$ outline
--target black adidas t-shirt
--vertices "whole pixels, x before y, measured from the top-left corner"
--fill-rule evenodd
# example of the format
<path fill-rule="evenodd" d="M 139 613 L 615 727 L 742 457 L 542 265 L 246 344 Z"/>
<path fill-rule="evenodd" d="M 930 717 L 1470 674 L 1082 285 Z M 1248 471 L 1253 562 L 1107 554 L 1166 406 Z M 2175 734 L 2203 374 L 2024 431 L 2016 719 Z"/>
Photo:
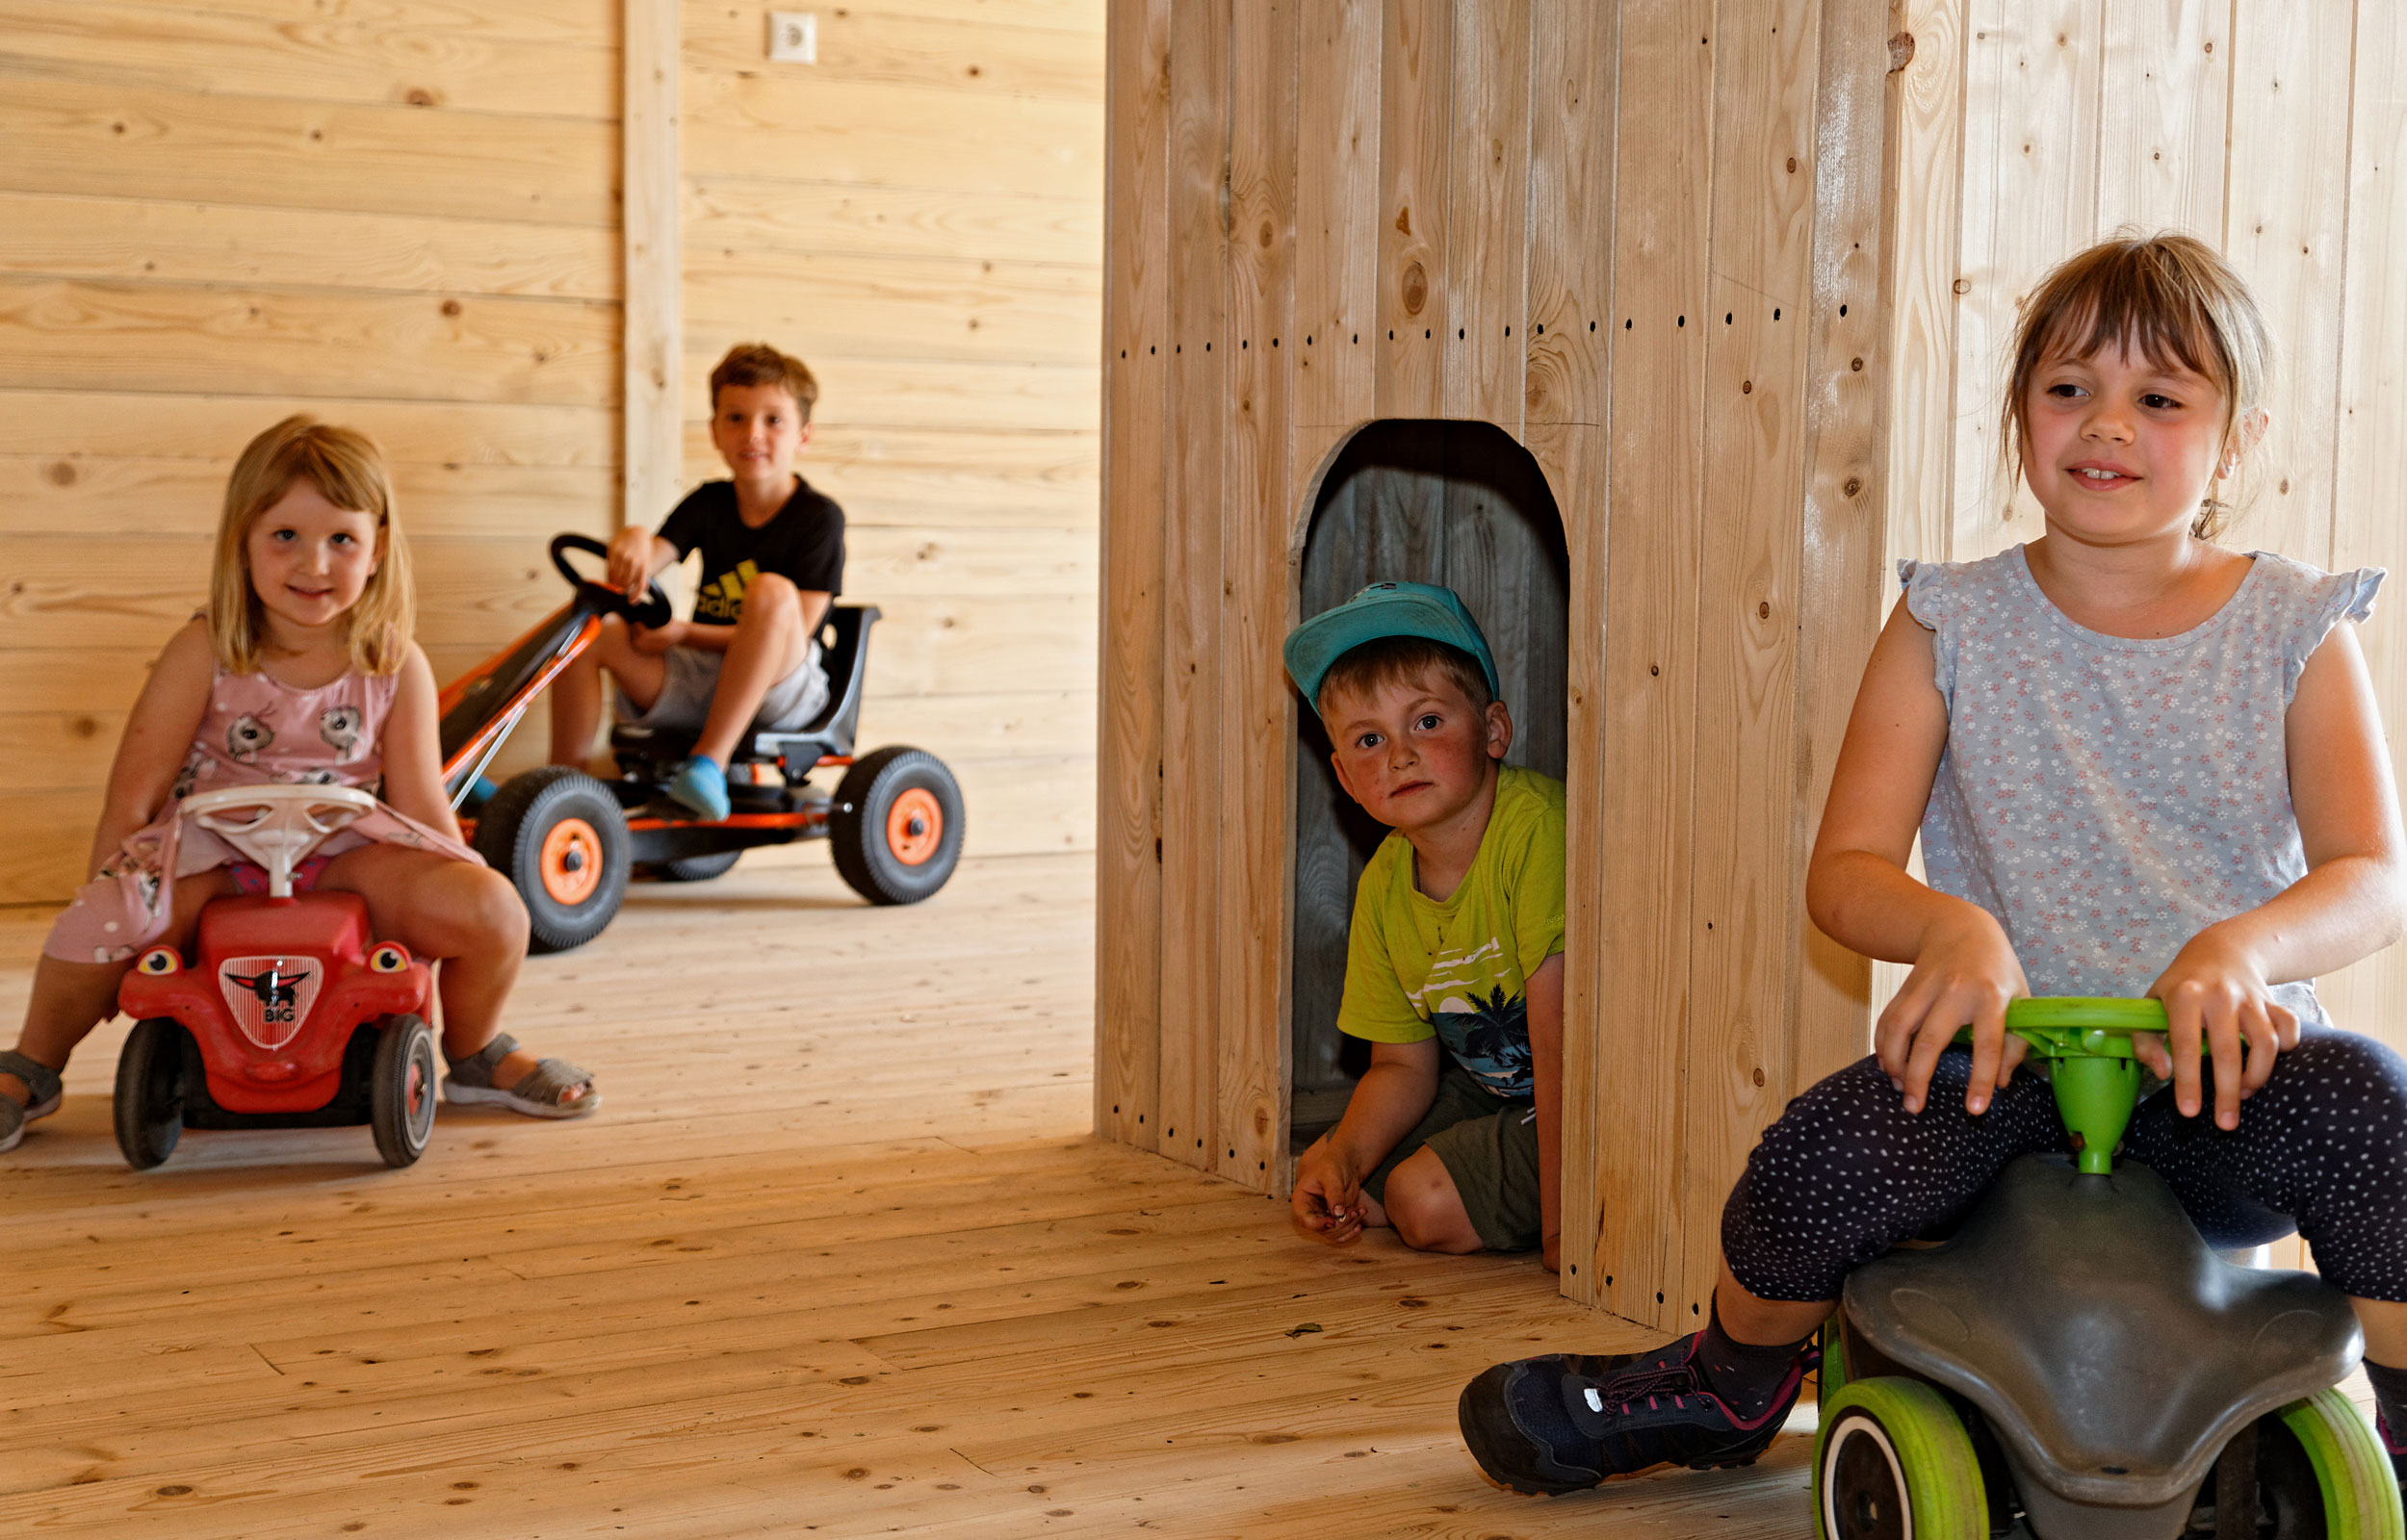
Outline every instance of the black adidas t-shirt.
<path fill-rule="evenodd" d="M 704 568 L 691 619 L 705 624 L 733 625 L 740 618 L 743 589 L 763 572 L 785 577 L 802 590 L 841 594 L 844 557 L 843 514 L 838 504 L 797 477 L 796 489 L 778 514 L 758 529 L 743 524 L 733 481 L 711 481 L 695 489 L 670 514 L 657 532 L 676 549 L 681 559 L 699 545 Z"/>

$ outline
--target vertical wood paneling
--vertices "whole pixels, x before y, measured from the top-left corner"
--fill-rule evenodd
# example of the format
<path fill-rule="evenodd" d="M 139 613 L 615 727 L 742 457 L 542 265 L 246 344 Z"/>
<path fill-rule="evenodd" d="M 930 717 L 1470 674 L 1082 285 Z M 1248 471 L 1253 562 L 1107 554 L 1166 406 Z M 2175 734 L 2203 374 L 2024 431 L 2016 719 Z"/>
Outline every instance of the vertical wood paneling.
<path fill-rule="evenodd" d="M 1115 896 L 1098 911 L 1095 1114 L 1098 1133 L 1150 1150 L 1158 1141 L 1157 1090 L 1161 1037 L 1162 875 L 1161 832 L 1164 530 L 1169 321 L 1168 228 L 1169 106 L 1167 81 L 1170 0 L 1150 0 L 1140 9 L 1126 8 L 1109 35 L 1106 227 L 1114 233 L 1104 333 L 1102 583 L 1104 593 L 1099 735 L 1099 888 Z"/>
<path fill-rule="evenodd" d="M 1894 46 L 1884 154 L 1886 185 L 1897 192 L 1885 201 L 1888 319 L 1885 479 L 1886 539 L 1889 553 L 1929 560 L 1949 560 L 1954 526 L 1957 295 L 1966 105 L 1966 0 L 1910 0 Z"/>
<path fill-rule="evenodd" d="M 673 505 L 682 491 L 683 440 L 680 394 L 683 331 L 679 102 L 682 0 L 624 0 L 622 172 L 624 252 L 622 520 L 631 511 L 641 522 Z"/>
<path fill-rule="evenodd" d="M 1221 887 L 1217 1137 L 1208 1150 L 1212 1168 L 1248 1184 L 1267 1185 L 1272 1158 L 1284 1151 L 1290 1065 L 1281 998 L 1289 968 L 1288 896 L 1293 722 L 1280 648 L 1292 619 L 1288 532 L 1294 380 L 1295 253 L 1300 18 L 1304 0 L 1249 0 L 1233 7 L 1230 36 L 1228 308 L 1221 345 L 1228 359 L 1228 463 L 1223 532 L 1226 601 L 1221 630 Z"/>
<path fill-rule="evenodd" d="M 1688 1043 L 1695 650 L 1704 398 L 1702 324 L 1707 299 L 1713 167 L 1715 6 L 1708 0 L 1685 0 L 1621 15 L 1613 276 L 1609 494 L 1614 511 L 1605 614 L 1603 777 L 1621 804 L 1604 834 L 1604 868 L 1614 876 L 1602 900 L 1598 967 L 1613 988 L 1620 1021 L 1597 1039 L 1592 1085 L 1571 1089 L 1614 1109 L 1597 1131 L 1598 1303 L 1634 1320 L 1664 1322 L 1677 1307 L 1672 1247 L 1683 1234 L 1678 1158 L 1689 1137 L 1680 1095 Z"/>
<path fill-rule="evenodd" d="M 1577 0 L 1534 0 L 1531 21 L 1529 217 L 1523 410 L 1526 422 L 1601 424 L 1606 421 L 1606 372 L 1611 337 L 1604 324 L 1610 295 L 1615 176 L 1614 129 L 1618 73 L 1617 11 Z M 1570 490 L 1557 483 L 1558 500 L 1566 500 Z"/>
<path fill-rule="evenodd" d="M 2335 567 L 2380 566 L 2392 573 L 2374 618 L 2359 631 L 2390 740 L 2395 776 L 2407 737 L 2407 628 L 2400 587 L 2407 575 L 2407 518 L 2400 515 L 2402 489 L 2407 489 L 2407 15 L 2385 0 L 2360 0 L 2357 6 L 2349 172 L 2347 252 L 2337 419 Z M 2318 983 L 2327 1007 L 2341 1025 L 2373 1034 L 2407 1052 L 2407 946 L 2395 946 Z"/>
<path fill-rule="evenodd" d="M 1439 333 L 1444 354 L 1443 415 L 1493 423 L 1519 438 L 1523 425 L 1526 289 L 1529 209 L 1528 172 L 1531 133 L 1531 15 L 1527 5 L 1464 5 L 1456 8 L 1448 209 L 1445 225 L 1447 315 L 1454 330 Z"/>
<path fill-rule="evenodd" d="M 1452 132 L 1454 8 L 1449 0 L 1389 0 L 1384 10 L 1380 160 L 1381 194 L 1376 322 L 1376 416 L 1429 419 L 1442 415 L 1445 346 L 1438 339 L 1450 335 L 1446 230 Z"/>
<path fill-rule="evenodd" d="M 1169 213 L 1171 358 L 1168 376 L 1169 477 L 1164 504 L 1167 590 L 1164 674 L 1161 1028 L 1158 1150 L 1186 1164 L 1208 1168 L 1222 1017 L 1216 951 L 1221 886 L 1221 625 L 1226 595 L 1223 550 L 1226 488 L 1226 355 L 1215 350 L 1226 333 L 1230 0 L 1175 0 L 1171 14 Z"/>
<path fill-rule="evenodd" d="M 1294 360 L 1296 423 L 1326 428 L 1349 428 L 1372 417 L 1377 301 L 1383 35 L 1381 0 L 1309 0 L 1304 10 L 1299 38 L 1300 56 L 1299 144 L 1304 148 L 1297 170 L 1296 329 L 1304 338 Z M 1297 475 L 1311 476 L 1333 439 L 1296 450 Z M 1299 485 L 1288 511 L 1299 520 L 1304 505 Z"/>
<path fill-rule="evenodd" d="M 2104 8 L 2096 240 L 2128 225 L 2143 230 L 2180 229 L 2213 243 L 2223 223 L 2224 167 L 2230 107 L 2232 6 L 2229 0 L 2109 0 Z"/>
<path fill-rule="evenodd" d="M 1814 214 L 1818 7 L 1799 0 L 1725 9 L 1715 59 L 1712 192 L 1712 278 L 1704 313 L 1684 318 L 1704 332 L 1702 505 L 1712 535 L 1697 534 L 1693 888 L 1687 936 L 1690 1008 L 1678 1237 L 1669 1270 L 1667 1312 L 1681 1330 L 1700 1322 L 1720 1253 L 1718 1213 L 1760 1127 L 1785 1103 L 1791 1084 L 1792 970 L 1801 917 L 1788 857 L 1797 841 L 1795 708 L 1805 384 Z"/>
<path fill-rule="evenodd" d="M 1871 7 L 1826 10 L 1820 41 L 1815 169 L 1817 183 L 1803 410 L 1804 472 L 1798 594 L 1815 607 L 1812 623 L 1798 615 L 1796 770 L 1788 850 L 1811 851 L 1860 673 L 1881 625 L 1890 452 L 1883 436 L 1884 410 L 1894 400 L 1890 282 L 1897 269 L 1886 251 L 1893 159 L 1866 154 L 1864 124 L 1891 116 L 1883 17 Z M 1871 964 L 1825 937 L 1805 917 L 1803 860 L 1790 860 L 1782 870 L 1800 950 L 1797 963 L 1787 1086 L 1773 1101 L 1777 1106 L 1868 1051 Z"/>
<path fill-rule="evenodd" d="M 2346 0 L 2291 7 L 2243 6 L 2233 41 L 2234 135 L 2229 159 L 2229 210 L 2223 250 L 2255 290 L 2281 352 L 2270 436 L 2245 463 L 2240 487 L 2243 516 L 2233 538 L 2321 566 L 2331 562 L 2336 413 L 2342 336 L 2340 304 L 2349 174 L 2350 95 L 2336 85 L 2349 76 L 2355 18 Z"/>
<path fill-rule="evenodd" d="M 1958 323 L 1954 525 L 1949 549 L 1953 560 L 1973 559 L 2040 533 L 2035 505 L 2019 494 L 2008 516 L 2007 483 L 1998 475 L 1997 409 L 2017 304 L 2047 269 L 2088 243 L 2095 224 L 2103 0 L 1974 0 L 1970 21 Z"/>

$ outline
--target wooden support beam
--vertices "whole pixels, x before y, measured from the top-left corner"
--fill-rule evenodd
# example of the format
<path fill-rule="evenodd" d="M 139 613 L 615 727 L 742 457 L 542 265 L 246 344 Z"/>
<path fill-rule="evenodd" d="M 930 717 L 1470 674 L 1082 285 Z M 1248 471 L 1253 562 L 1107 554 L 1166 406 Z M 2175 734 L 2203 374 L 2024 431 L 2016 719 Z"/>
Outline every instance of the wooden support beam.
<path fill-rule="evenodd" d="M 681 397 L 683 355 L 682 249 L 679 230 L 681 19 L 680 0 L 623 0 L 622 241 L 624 261 L 622 521 L 654 524 L 671 508 L 683 487 Z"/>

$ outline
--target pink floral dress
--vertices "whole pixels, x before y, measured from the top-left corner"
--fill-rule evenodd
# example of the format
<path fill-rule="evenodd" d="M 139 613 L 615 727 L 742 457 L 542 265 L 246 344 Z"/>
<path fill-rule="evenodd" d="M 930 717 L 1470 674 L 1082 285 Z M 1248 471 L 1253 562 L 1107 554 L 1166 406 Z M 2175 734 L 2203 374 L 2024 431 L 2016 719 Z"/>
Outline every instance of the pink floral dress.
<path fill-rule="evenodd" d="M 331 784 L 379 791 L 381 783 L 381 733 L 398 687 L 399 675 L 371 676 L 354 670 L 319 688 L 303 689 L 284 684 L 264 672 L 240 675 L 219 668 L 204 719 L 166 806 L 152 822 L 130 836 L 57 920 L 45 945 L 45 954 L 73 962 L 121 962 L 161 936 L 170 919 L 174 879 L 226 865 L 248 866 L 228 843 L 179 817 L 183 798 L 194 792 L 263 783 Z M 378 840 L 482 864 L 474 850 L 380 804 L 375 809 L 326 840 L 296 878 L 297 888 L 305 886 L 326 859 Z"/>

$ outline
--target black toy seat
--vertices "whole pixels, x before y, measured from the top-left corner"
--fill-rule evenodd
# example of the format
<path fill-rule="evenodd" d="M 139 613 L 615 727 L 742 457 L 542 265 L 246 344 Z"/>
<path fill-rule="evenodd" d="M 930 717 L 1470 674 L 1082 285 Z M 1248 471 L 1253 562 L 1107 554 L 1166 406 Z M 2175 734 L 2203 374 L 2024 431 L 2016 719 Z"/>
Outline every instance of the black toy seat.
<path fill-rule="evenodd" d="M 2179 1535 L 2199 1486 L 2229 1439 L 2264 1414 L 2341 1381 L 2362 1355 L 2361 1330 L 2346 1296 L 2309 1273 L 2233 1267 L 2210 1250 L 2161 1178 L 2142 1165 L 2119 1161 L 2110 1176 L 2083 1176 L 2060 1154 L 2016 1159 L 1953 1239 L 1931 1249 L 1897 1251 L 1855 1270 L 1845 1286 L 1848 1323 L 1876 1352 L 1971 1399 L 1994 1429 L 2037 1532 L 2051 1537 Z"/>
<path fill-rule="evenodd" d="M 821 663 L 832 684 L 830 703 L 814 721 L 795 732 L 756 733 L 736 755 L 737 762 L 785 759 L 791 779 L 798 780 L 823 756 L 846 757 L 853 754 L 863 696 L 868 631 L 883 613 L 874 605 L 833 605 L 820 629 Z M 623 768 L 634 771 L 638 764 L 666 767 L 690 756 L 697 730 L 659 730 L 634 726 L 614 727 L 609 742 Z"/>

